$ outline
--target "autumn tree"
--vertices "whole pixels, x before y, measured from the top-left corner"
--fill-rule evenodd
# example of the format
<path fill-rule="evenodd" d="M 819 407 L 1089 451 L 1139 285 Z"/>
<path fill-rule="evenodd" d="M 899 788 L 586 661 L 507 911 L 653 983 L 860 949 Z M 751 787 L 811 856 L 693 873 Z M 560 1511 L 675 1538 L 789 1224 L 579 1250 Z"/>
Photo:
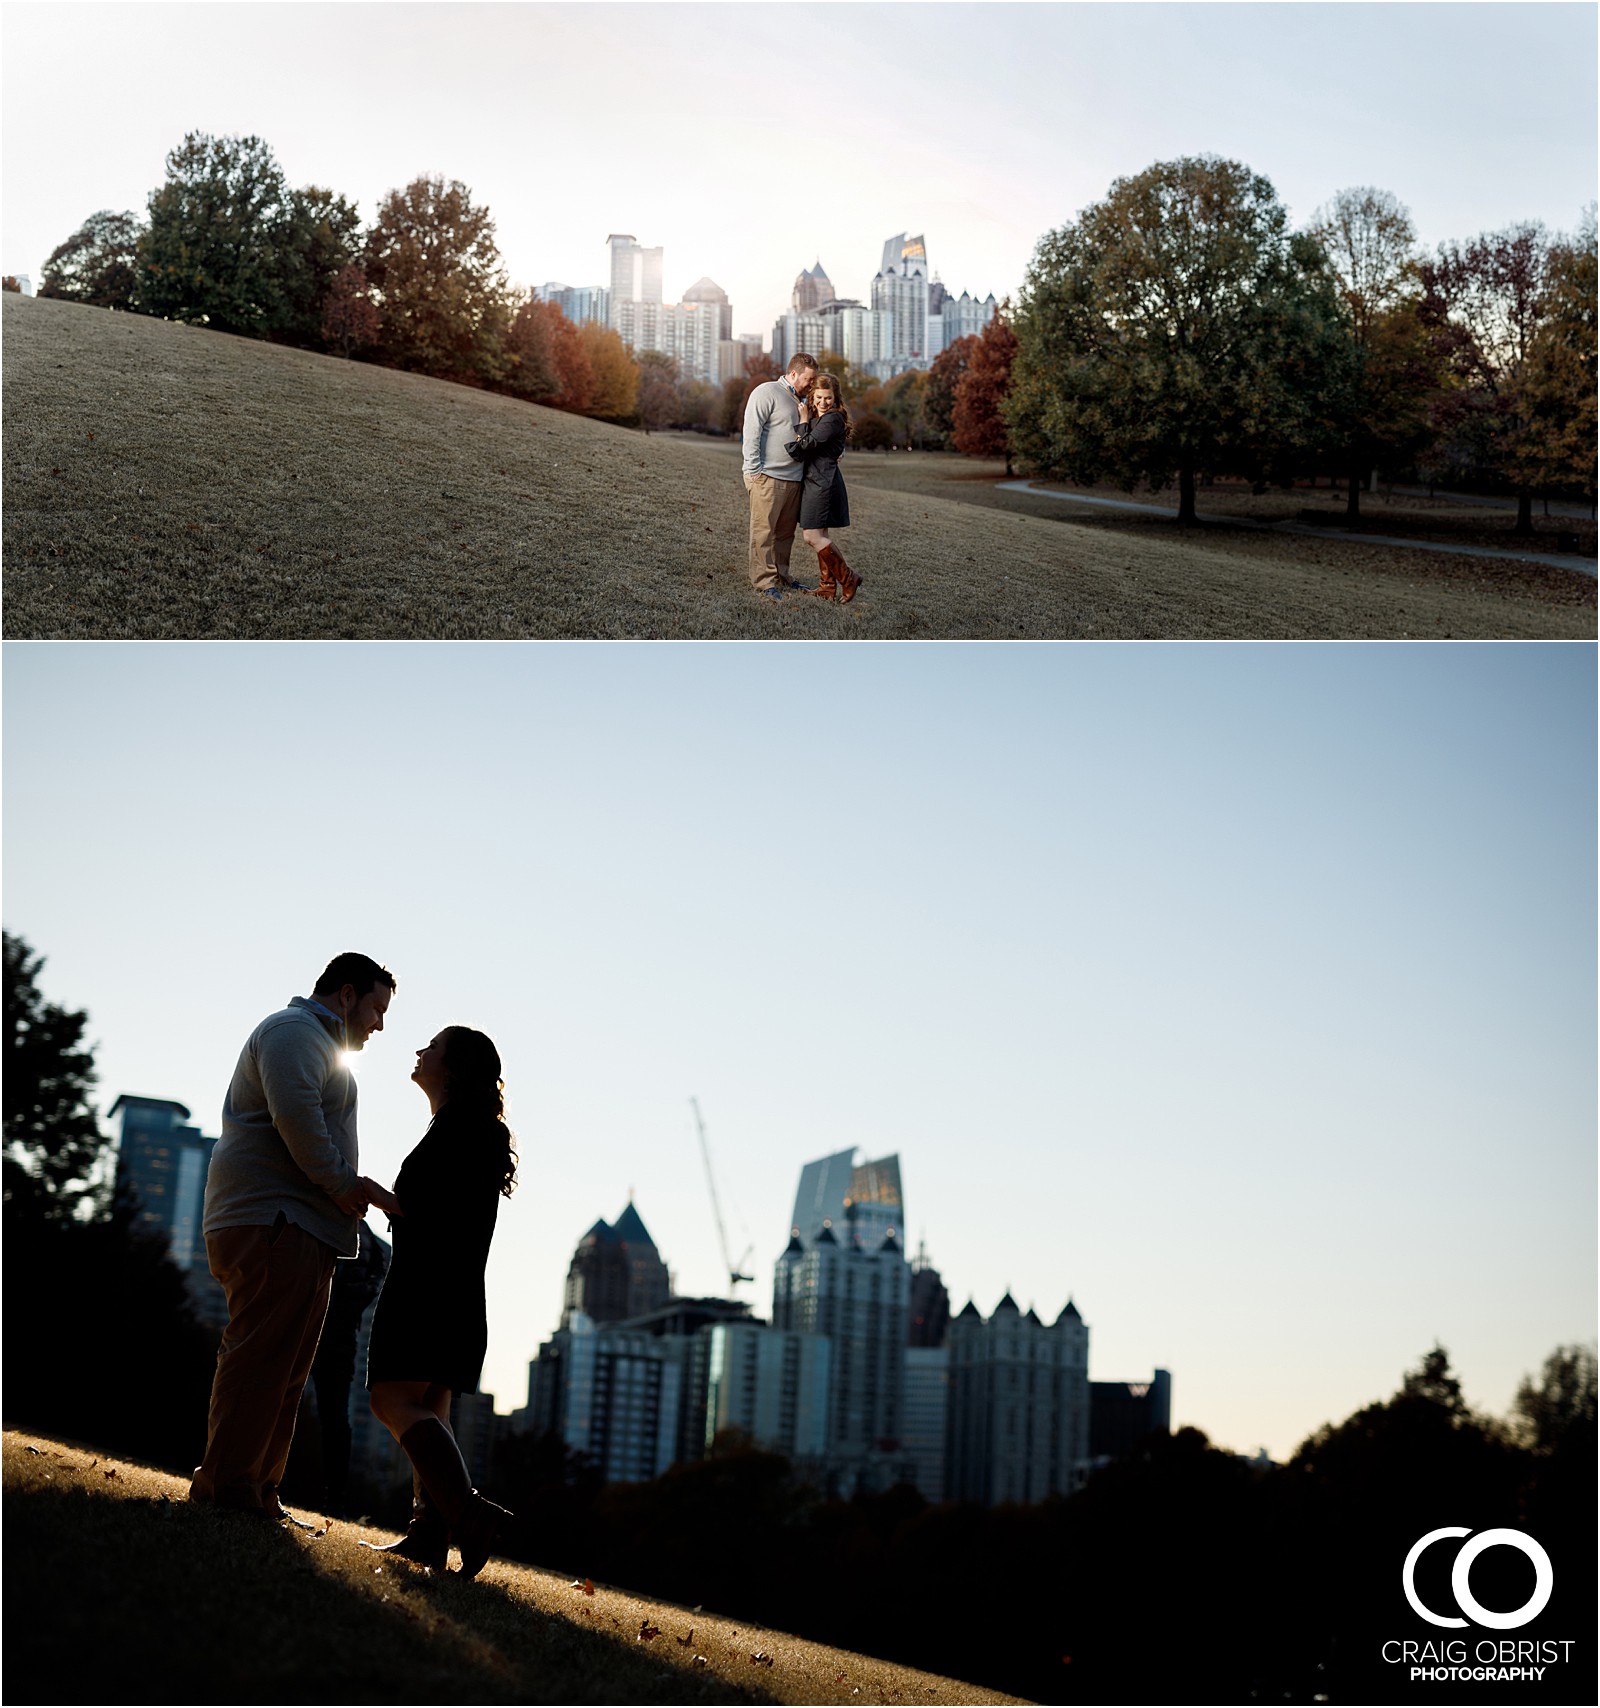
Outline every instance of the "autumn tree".
<path fill-rule="evenodd" d="M 1408 210 L 1388 191 L 1364 187 L 1344 190 L 1314 214 L 1309 231 L 1321 246 L 1343 305 L 1350 348 L 1344 386 L 1333 401 L 1348 489 L 1346 516 L 1353 523 L 1359 516 L 1360 491 L 1368 473 L 1380 459 L 1414 454 L 1428 430 L 1428 403 L 1438 381 L 1431 342 L 1418 311 L 1421 300 L 1413 226 Z"/>
<path fill-rule="evenodd" d="M 1544 316 L 1534 335 L 1522 377 L 1519 397 L 1525 432 L 1519 461 L 1528 479 L 1535 487 L 1576 490 L 1594 503 L 1596 495 L 1597 392 L 1597 262 L 1595 211 L 1592 204 L 1576 237 L 1556 241 L 1550 254 Z"/>
<path fill-rule="evenodd" d="M 554 356 L 552 316 L 561 316 L 559 305 L 545 302 L 531 293 L 515 309 L 502 341 L 504 370 L 499 389 L 531 401 L 547 402 L 561 389 Z"/>
<path fill-rule="evenodd" d="M 1535 222 L 1440 245 L 1435 258 L 1422 263 L 1423 315 L 1432 327 L 1452 382 L 1437 395 L 1433 418 L 1443 458 L 1469 473 L 1501 477 L 1512 485 L 1518 502 L 1515 534 L 1532 534 L 1532 494 L 1542 467 L 1524 406 L 1523 385 L 1531 379 L 1535 340 L 1545 316 L 1554 245 L 1542 226 Z"/>
<path fill-rule="evenodd" d="M 553 406 L 576 413 L 588 413 L 594 388 L 594 374 L 587 344 L 579 327 L 574 325 L 554 303 L 546 307 L 553 311 L 547 318 L 550 341 L 550 354 L 557 381 L 557 391 L 549 401 Z"/>
<path fill-rule="evenodd" d="M 4 275 L 0 280 L 0 292 L 12 292 L 21 294 L 21 286 L 18 277 L 13 275 Z"/>
<path fill-rule="evenodd" d="M 978 338 L 957 387 L 952 419 L 954 447 L 963 455 L 988 458 L 1004 457 L 1006 477 L 1013 475 L 1010 433 L 1002 408 L 1009 393 L 1017 340 L 1002 311 L 989 320 Z"/>
<path fill-rule="evenodd" d="M 149 197 L 148 225 L 139 243 L 140 297 L 149 312 L 167 318 L 264 338 L 283 325 L 288 304 L 279 246 L 292 209 L 290 193 L 270 147 L 258 137 L 217 138 L 195 131 L 167 156 L 165 183 Z"/>
<path fill-rule="evenodd" d="M 721 387 L 717 419 L 718 425 L 723 433 L 736 435 L 741 432 L 743 415 L 746 399 L 746 381 L 743 377 L 735 375 L 726 380 Z"/>
<path fill-rule="evenodd" d="M 592 373 L 592 387 L 585 413 L 604 420 L 623 420 L 633 416 L 637 408 L 640 372 L 616 331 L 594 322 L 587 322 L 579 330 Z"/>
<path fill-rule="evenodd" d="M 873 410 L 869 409 L 858 415 L 852 415 L 851 430 L 851 442 L 854 447 L 861 450 L 881 449 L 886 451 L 894 446 L 895 438 L 895 427 L 887 418 Z"/>
<path fill-rule="evenodd" d="M 972 353 L 978 342 L 977 334 L 968 334 L 949 345 L 936 356 L 931 364 L 924 396 L 924 411 L 931 432 L 943 443 L 948 444 L 952 439 L 956 388 L 965 372 Z"/>
<path fill-rule="evenodd" d="M 505 372 L 502 341 L 511 319 L 509 294 L 488 209 L 475 204 L 466 185 L 431 175 L 385 195 L 366 243 L 363 265 L 380 312 L 378 359 L 386 365 L 473 385 L 493 385 Z"/>
<path fill-rule="evenodd" d="M 365 274 L 359 266 L 352 264 L 342 269 L 333 279 L 324 301 L 320 335 L 326 347 L 349 359 L 356 349 L 366 348 L 375 342 L 379 327 L 378 312 L 371 299 Z"/>
<path fill-rule="evenodd" d="M 738 420 L 733 431 L 742 431 L 743 416 L 751 395 L 757 386 L 780 378 L 780 371 L 771 355 L 765 352 L 759 352 L 754 356 L 746 358 L 744 365 L 745 377 L 738 413 Z"/>
<path fill-rule="evenodd" d="M 639 352 L 635 358 L 638 372 L 637 411 L 646 433 L 671 424 L 677 419 L 679 367 L 675 358 L 663 352 L 646 350 Z"/>
<path fill-rule="evenodd" d="M 139 273 L 138 248 L 143 225 L 134 213 L 103 210 L 92 215 L 73 235 L 55 248 L 43 265 L 38 295 L 115 309 L 134 310 L 139 306 Z"/>
<path fill-rule="evenodd" d="M 839 353 L 824 348 L 817 353 L 819 372 L 831 373 L 839 382 L 846 408 L 850 407 L 855 400 L 859 400 L 875 383 L 872 376 Z"/>
<path fill-rule="evenodd" d="M 1040 242 L 1029 268 L 1014 324 L 1018 345 L 1006 415 L 1014 451 L 1034 464 L 1087 482 L 1109 477 L 1130 491 L 1141 478 L 1157 491 L 1178 477 L 1180 522 L 1192 522 L 1198 473 L 1243 472 L 1260 478 L 1327 432 L 1328 402 L 1343 341 L 1336 296 L 1315 243 L 1289 234 L 1285 211 L 1268 181 L 1238 163 L 1209 156 L 1165 162 L 1114 183 L 1106 199 Z"/>

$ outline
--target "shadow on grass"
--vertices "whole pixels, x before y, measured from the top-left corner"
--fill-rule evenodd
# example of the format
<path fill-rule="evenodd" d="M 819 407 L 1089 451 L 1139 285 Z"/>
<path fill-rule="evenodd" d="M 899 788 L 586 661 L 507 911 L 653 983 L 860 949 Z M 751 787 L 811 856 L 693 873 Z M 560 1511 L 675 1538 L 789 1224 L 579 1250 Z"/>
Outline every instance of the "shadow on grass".
<path fill-rule="evenodd" d="M 4 1699 L 13 1703 L 370 1703 L 531 1702 L 594 1703 L 765 1702 L 773 1698 L 682 1668 L 610 1636 L 546 1614 L 495 1584 L 425 1576 L 406 1567 L 352 1562 L 353 1540 L 339 1545 L 172 1500 L 99 1499 L 81 1484 L 49 1490 L 9 1487 L 6 1500 L 7 1589 L 4 1628 Z"/>

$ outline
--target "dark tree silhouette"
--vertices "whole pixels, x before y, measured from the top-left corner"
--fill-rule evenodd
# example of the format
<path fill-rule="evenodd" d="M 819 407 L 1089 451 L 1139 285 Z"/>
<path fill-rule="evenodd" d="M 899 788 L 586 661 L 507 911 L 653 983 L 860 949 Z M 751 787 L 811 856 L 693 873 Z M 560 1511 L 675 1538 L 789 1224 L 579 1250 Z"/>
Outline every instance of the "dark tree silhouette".
<path fill-rule="evenodd" d="M 96 213 L 49 255 L 42 270 L 38 295 L 115 309 L 134 310 L 140 306 L 138 246 L 144 226 L 134 213 L 105 210 Z"/>

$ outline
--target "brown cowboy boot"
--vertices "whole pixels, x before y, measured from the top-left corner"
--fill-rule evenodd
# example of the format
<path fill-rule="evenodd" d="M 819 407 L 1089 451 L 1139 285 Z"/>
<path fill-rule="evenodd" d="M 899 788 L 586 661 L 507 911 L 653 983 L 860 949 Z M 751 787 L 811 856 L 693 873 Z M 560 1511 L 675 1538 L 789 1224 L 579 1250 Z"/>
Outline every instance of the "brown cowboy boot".
<path fill-rule="evenodd" d="M 836 591 L 836 584 L 827 561 L 827 554 L 832 546 L 825 546 L 818 552 L 819 583 L 816 588 L 806 590 L 810 595 L 833 599 Z"/>
<path fill-rule="evenodd" d="M 513 1518 L 509 1512 L 486 1499 L 470 1485 L 470 1476 L 453 1434 L 438 1418 L 430 1417 L 412 1425 L 400 1438 L 400 1443 L 449 1529 L 449 1540 L 460 1551 L 461 1563 L 457 1575 L 473 1579 L 487 1562 L 499 1532 Z"/>
<path fill-rule="evenodd" d="M 447 1564 L 449 1533 L 442 1517 L 434 1505 L 415 1468 L 413 1472 L 413 1502 L 411 1518 L 406 1533 L 393 1543 L 382 1545 L 361 1541 L 357 1545 L 377 1552 L 392 1553 L 434 1571 L 443 1571 Z"/>
<path fill-rule="evenodd" d="M 852 571 L 835 546 L 829 543 L 819 555 L 839 588 L 838 603 L 849 603 L 855 596 L 858 589 L 862 584 L 862 578 Z"/>

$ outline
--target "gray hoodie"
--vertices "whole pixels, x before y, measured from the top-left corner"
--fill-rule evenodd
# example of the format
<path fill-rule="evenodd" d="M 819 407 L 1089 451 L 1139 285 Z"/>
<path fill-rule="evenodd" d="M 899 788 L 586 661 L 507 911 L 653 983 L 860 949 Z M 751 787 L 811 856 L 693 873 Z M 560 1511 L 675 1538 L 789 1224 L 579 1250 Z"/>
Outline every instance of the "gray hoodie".
<path fill-rule="evenodd" d="M 347 1258 L 358 1252 L 357 1219 L 340 1211 L 329 1195 L 346 1193 L 357 1181 L 356 1089 L 353 1074 L 342 1064 L 339 1022 L 323 1017 L 306 999 L 295 997 L 288 1007 L 267 1017 L 253 1031 L 242 1050 L 224 1103 L 221 1134 L 210 1161 L 205 1193 L 203 1227 L 206 1234 L 228 1227 L 271 1225 L 280 1213 Z"/>

